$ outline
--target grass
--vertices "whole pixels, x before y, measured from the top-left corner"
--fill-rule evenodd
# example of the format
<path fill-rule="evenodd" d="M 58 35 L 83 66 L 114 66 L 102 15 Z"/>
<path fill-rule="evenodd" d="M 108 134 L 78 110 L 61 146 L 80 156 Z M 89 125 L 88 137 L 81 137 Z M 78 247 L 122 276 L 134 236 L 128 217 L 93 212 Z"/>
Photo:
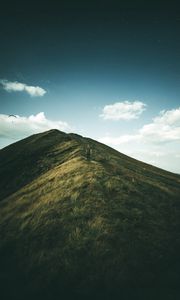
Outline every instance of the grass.
<path fill-rule="evenodd" d="M 166 287 L 170 290 L 179 286 L 180 214 L 179 194 L 180 190 L 180 176 L 154 167 L 128 157 L 106 146 L 95 141 L 71 134 L 64 134 L 56 130 L 32 136 L 0 151 L 0 170 L 2 177 L 0 193 L 1 198 L 0 209 L 0 281 L 3 288 L 1 294 L 9 300 L 15 293 L 18 299 L 29 296 L 29 300 L 36 296 L 40 299 L 54 299 L 63 293 L 68 294 L 70 287 L 76 297 L 104 297 L 117 291 L 122 295 L 123 288 L 133 289 L 146 288 L 153 289 Z M 92 149 L 92 155 L 90 161 L 86 159 L 86 147 L 88 143 Z"/>

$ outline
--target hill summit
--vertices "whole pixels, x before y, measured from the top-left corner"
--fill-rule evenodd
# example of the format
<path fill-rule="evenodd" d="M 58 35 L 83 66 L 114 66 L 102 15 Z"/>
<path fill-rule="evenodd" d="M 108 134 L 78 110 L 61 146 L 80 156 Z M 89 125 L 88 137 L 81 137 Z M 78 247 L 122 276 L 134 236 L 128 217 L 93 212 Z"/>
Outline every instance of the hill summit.
<path fill-rule="evenodd" d="M 75 134 L 67 134 L 54 129 L 46 132 L 31 136 L 0 150 L 0 267 L 1 299 L 31 299 L 35 297 L 39 299 L 60 299 L 60 295 L 72 295 L 91 299 L 95 296 L 99 299 L 115 293 L 122 296 L 123 290 L 141 288 L 146 289 L 167 287 L 170 289 L 179 287 L 180 267 L 179 255 L 180 247 L 180 176 L 133 159 L 109 147 L 91 139 Z"/>

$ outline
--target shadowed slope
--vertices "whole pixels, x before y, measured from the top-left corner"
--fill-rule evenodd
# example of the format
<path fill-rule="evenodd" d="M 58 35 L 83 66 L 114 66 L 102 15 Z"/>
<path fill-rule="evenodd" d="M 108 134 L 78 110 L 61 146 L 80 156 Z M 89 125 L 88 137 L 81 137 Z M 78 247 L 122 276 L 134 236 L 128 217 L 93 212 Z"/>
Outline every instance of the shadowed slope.
<path fill-rule="evenodd" d="M 41 134 L 37 134 L 13 144 L 1 150 L 0 151 L 0 175 L 2 179 L 0 183 L 0 200 L 30 182 L 41 174 L 45 173 L 49 169 L 62 162 L 68 159 L 69 152 L 71 156 L 72 155 L 71 151 L 78 145 L 75 139 L 74 140 L 68 135 L 64 133 L 57 130 L 51 130 Z"/>
<path fill-rule="evenodd" d="M 95 141 L 72 134 L 67 134 L 54 130 L 27 138 L 0 151 L 0 168 L 5 174 L 1 183 L 0 228 L 0 245 L 1 281 L 4 287 L 4 294 L 10 297 L 14 290 L 18 297 L 29 294 L 30 298 L 35 295 L 43 299 L 53 299 L 63 292 L 68 293 L 70 287 L 76 295 L 89 295 L 93 292 L 101 291 L 105 293 L 116 291 L 120 292 L 122 287 L 161 287 L 165 285 L 170 288 L 179 286 L 179 259 L 180 241 L 179 237 L 180 223 L 180 203 L 179 199 L 180 185 L 180 176 L 170 173 L 133 159 Z M 90 145 L 92 152 L 90 159 L 86 159 L 86 145 Z"/>

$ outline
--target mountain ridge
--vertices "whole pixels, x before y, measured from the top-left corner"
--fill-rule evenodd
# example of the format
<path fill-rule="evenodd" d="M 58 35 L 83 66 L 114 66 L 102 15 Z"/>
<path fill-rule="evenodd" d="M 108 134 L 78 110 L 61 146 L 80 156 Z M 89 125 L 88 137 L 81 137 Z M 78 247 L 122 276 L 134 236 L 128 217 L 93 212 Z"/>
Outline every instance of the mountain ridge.
<path fill-rule="evenodd" d="M 125 159 L 129 161 L 130 159 L 130 162 L 135 161 L 138 163 L 143 164 L 144 168 L 148 167 L 152 170 L 156 170 L 156 173 L 162 173 L 170 176 L 177 175 L 180 179 L 180 175 L 178 174 L 173 173 L 143 162 L 132 158 L 126 155 L 121 153 L 114 149 L 110 148 L 110 147 L 89 138 L 85 138 L 80 135 L 75 134 L 71 133 L 70 134 L 64 133 L 56 129 L 52 129 L 43 133 L 31 135 L 31 136 L 10 145 L 0 150 L 0 166 L 1 172 L 0 177 L 2 173 L 3 174 L 4 173 L 3 166 L 10 162 L 16 161 L 16 146 L 20 147 L 18 146 L 21 144 L 25 144 L 25 149 L 23 146 L 21 152 L 26 151 L 26 152 L 23 158 L 24 160 L 28 155 L 31 159 L 34 154 L 33 150 L 32 153 L 28 153 L 28 151 L 27 147 L 32 147 L 32 143 L 36 143 L 36 147 L 35 150 L 36 156 L 38 151 L 37 147 L 37 143 L 39 143 L 39 139 L 45 139 L 49 136 L 52 140 L 52 135 L 54 135 L 55 139 L 53 139 L 51 144 L 43 145 L 43 149 L 39 148 L 41 149 L 39 150 L 44 152 L 40 152 L 39 157 L 43 155 L 44 154 L 47 155 L 48 149 L 49 149 L 56 144 L 57 144 L 63 141 L 77 141 L 75 142 L 83 141 L 84 144 L 93 143 L 97 143 L 103 147 L 103 148 L 108 149 L 118 155 L 119 154 L 120 155 Z M 4 152 L 6 157 L 7 157 L 7 155 L 11 158 L 7 161 L 3 155 Z M 83 154 L 84 149 L 81 149 L 81 152 L 82 156 L 85 156 L 85 151 Z M 2 182 L 3 187 L 4 186 L 4 182 Z M 46 170 L 42 170 L 43 173 Z M 30 144 L 28 143 L 30 140 Z M 4 176 L 2 175 L 2 179 Z M 0 185 L 0 189 L 1 191 L 1 187 Z M 0 195 L 0 199 L 1 201 L 1 197 Z"/>
<path fill-rule="evenodd" d="M 29 294 L 30 299 L 38 294 L 38 299 L 54 299 L 62 293 L 68 293 L 69 286 L 76 295 L 85 296 L 101 292 L 105 295 L 117 290 L 120 295 L 123 287 L 133 288 L 178 287 L 179 283 L 179 264 L 178 260 L 180 247 L 179 233 L 180 227 L 180 203 L 179 199 L 180 185 L 180 176 L 133 159 L 107 146 L 88 138 L 73 134 L 67 134 L 54 130 L 31 136 L 5 148 L 0 151 L 0 175 L 3 179 L 0 183 L 0 256 L 0 276 L 4 292 L 8 299 L 12 298 L 11 290 L 15 291 L 19 298 Z M 91 149 L 90 155 L 86 155 L 89 148 Z"/>

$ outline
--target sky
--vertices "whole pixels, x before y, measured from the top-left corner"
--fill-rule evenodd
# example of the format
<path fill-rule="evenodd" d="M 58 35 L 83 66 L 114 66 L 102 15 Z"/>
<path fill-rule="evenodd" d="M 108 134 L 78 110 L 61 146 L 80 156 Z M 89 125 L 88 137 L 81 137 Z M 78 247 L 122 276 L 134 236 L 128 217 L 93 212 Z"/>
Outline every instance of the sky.
<path fill-rule="evenodd" d="M 0 149 L 29 135 L 54 128 L 67 132 L 74 132 L 97 140 L 135 158 L 173 172 L 180 173 L 180 5 L 175 1 L 106 1 L 67 1 L 19 1 L 14 0 L 1 5 L 0 16 Z"/>

